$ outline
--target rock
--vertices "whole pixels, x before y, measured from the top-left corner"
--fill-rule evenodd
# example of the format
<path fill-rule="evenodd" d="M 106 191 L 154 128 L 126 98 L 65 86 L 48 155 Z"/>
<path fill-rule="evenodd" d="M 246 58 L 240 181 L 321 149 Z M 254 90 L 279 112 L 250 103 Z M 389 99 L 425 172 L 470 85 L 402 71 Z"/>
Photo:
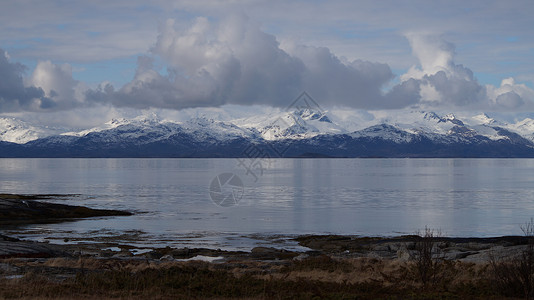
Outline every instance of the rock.
<path fill-rule="evenodd" d="M 308 236 L 303 236 L 296 238 L 300 245 L 316 250 L 320 250 L 326 252 L 341 252 L 346 250 L 351 249 L 351 246 L 358 245 L 362 243 L 359 241 L 355 242 L 351 236 L 325 235 L 310 235 Z"/>
<path fill-rule="evenodd" d="M 129 212 L 116 210 L 94 209 L 82 206 L 75 206 L 62 204 L 42 202 L 33 200 L 38 196 L 31 196 L 4 194 L 0 194 L 0 223 L 28 223 L 41 222 L 47 220 L 59 220 L 67 218 L 81 218 L 101 216 L 126 216 L 133 215 Z"/>
<path fill-rule="evenodd" d="M 71 256 L 61 249 L 59 246 L 42 243 L 23 241 L 6 241 L 0 240 L 0 258 L 22 257 L 35 258 L 44 258 L 62 256 Z"/>
<path fill-rule="evenodd" d="M 10 264 L 4 263 L 0 263 L 0 274 L 13 273 L 14 273 L 20 270 L 21 269 L 17 267 Z"/>
<path fill-rule="evenodd" d="M 404 247 L 409 250 L 414 250 L 415 248 L 416 243 L 414 242 L 406 242 L 405 244 L 404 242 Z"/>
<path fill-rule="evenodd" d="M 303 254 L 300 254 L 294 257 L 293 260 L 294 261 L 301 261 L 310 257 L 309 256 L 308 254 L 301 253 Z"/>
<path fill-rule="evenodd" d="M 256 247 L 251 250 L 251 253 L 259 254 L 272 253 L 277 253 L 281 250 L 275 248 L 267 247 Z"/>
<path fill-rule="evenodd" d="M 487 253 L 488 257 L 492 256 L 496 259 L 511 259 L 516 258 L 521 256 L 526 249 L 527 251 L 527 246 L 525 245 L 518 245 L 516 246 L 506 246 L 508 247 L 499 246 L 493 247 L 487 251 Z"/>
<path fill-rule="evenodd" d="M 450 247 L 450 243 L 449 242 L 439 241 L 441 242 L 436 242 L 434 246 L 440 249 L 444 249 L 445 248 Z"/>
<path fill-rule="evenodd" d="M 479 243 L 471 242 L 466 244 L 466 248 L 470 249 L 471 250 L 477 250 L 475 251 L 485 250 L 491 248 L 493 245 L 489 243 Z"/>
<path fill-rule="evenodd" d="M 444 259 L 447 260 L 454 260 L 463 259 L 471 255 L 477 254 L 480 252 L 474 251 L 460 251 L 454 250 L 456 251 L 451 251 L 444 254 Z"/>
<path fill-rule="evenodd" d="M 173 256 L 169 255 L 165 255 L 163 256 L 158 260 L 163 261 L 171 261 L 175 260 Z"/>
<path fill-rule="evenodd" d="M 387 246 L 389 246 L 389 250 L 391 251 L 396 252 L 401 248 L 401 244 L 399 243 L 391 243 Z"/>
<path fill-rule="evenodd" d="M 144 254 L 145 257 L 149 259 L 159 259 L 164 255 L 159 252 L 159 251 L 154 250 Z"/>
<path fill-rule="evenodd" d="M 371 250 L 375 251 L 379 251 L 386 252 L 390 251 L 390 249 L 389 245 L 379 244 L 380 245 L 375 245 L 371 247 Z"/>
<path fill-rule="evenodd" d="M 176 249 L 172 250 L 172 254 L 174 257 L 181 258 L 189 258 L 193 256 L 195 254 L 189 253 L 191 252 L 189 248 L 183 248 L 179 249 Z"/>
<path fill-rule="evenodd" d="M 280 250 L 274 248 L 264 247 L 256 247 L 251 250 L 251 255 L 256 258 L 258 259 L 269 260 L 273 260 L 278 258 L 278 254 L 280 253 Z"/>
<path fill-rule="evenodd" d="M 15 242 L 20 241 L 19 239 L 8 237 L 9 236 L 0 235 L 0 241 L 4 241 Z"/>
<path fill-rule="evenodd" d="M 401 261 L 408 261 L 412 260 L 412 256 L 410 252 L 405 246 L 403 247 L 401 246 L 397 252 L 397 259 Z"/>
<path fill-rule="evenodd" d="M 299 254 L 294 252 L 290 251 L 273 248 L 267 247 L 256 247 L 251 250 L 251 256 L 254 258 L 264 260 L 287 259 L 292 259 L 292 258 L 297 256 Z"/>

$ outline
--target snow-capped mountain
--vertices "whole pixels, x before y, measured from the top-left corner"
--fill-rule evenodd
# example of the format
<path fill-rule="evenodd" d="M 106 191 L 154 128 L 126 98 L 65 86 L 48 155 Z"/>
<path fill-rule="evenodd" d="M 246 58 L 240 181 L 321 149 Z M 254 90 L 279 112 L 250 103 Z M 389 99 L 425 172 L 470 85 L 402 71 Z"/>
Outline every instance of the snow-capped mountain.
<path fill-rule="evenodd" d="M 10 142 L 19 144 L 23 144 L 33 140 L 52 135 L 61 133 L 63 129 L 45 127 L 35 126 L 21 120 L 15 118 L 9 117 L 0 117 L 0 141 Z"/>
<path fill-rule="evenodd" d="M 518 133 L 524 137 L 532 141 L 534 141 L 534 120 L 529 118 L 525 118 L 525 119 L 509 126 L 508 127 L 512 130 Z"/>
<path fill-rule="evenodd" d="M 358 123 L 346 113 L 341 117 L 333 113 L 304 108 L 293 111 L 281 111 L 270 114 L 222 121 L 218 121 L 205 117 L 193 117 L 184 121 L 161 119 L 154 115 L 128 119 L 115 119 L 100 126 L 80 131 L 59 132 L 52 130 L 47 131 L 11 118 L 0 118 L 1 131 L 0 156 L 5 157 L 222 157 L 236 157 L 250 155 L 244 150 L 253 145 L 263 156 L 274 157 L 324 156 L 343 157 L 534 157 L 534 119 L 525 119 L 514 124 L 496 120 L 485 114 L 470 115 L 443 114 L 421 111 L 408 111 L 370 112 L 371 116 Z"/>
<path fill-rule="evenodd" d="M 295 111 L 272 115 L 240 119 L 233 121 L 236 125 L 246 129 L 260 136 L 264 139 L 270 141 L 289 138 L 296 139 L 310 138 L 320 134 L 333 134 L 346 133 L 347 131 L 338 125 L 332 122 L 328 117 L 325 112 L 315 111 L 311 109 L 301 109 Z"/>
<path fill-rule="evenodd" d="M 69 132 L 63 133 L 60 135 L 82 137 L 94 133 L 99 133 L 113 130 L 124 133 L 128 129 L 138 133 L 141 136 L 148 132 L 154 135 L 158 131 L 161 133 L 166 132 L 170 135 L 176 132 L 183 131 L 196 135 L 200 138 L 223 139 L 233 135 L 240 136 L 250 136 L 251 133 L 246 129 L 241 128 L 233 124 L 214 120 L 203 117 L 196 117 L 184 122 L 179 122 L 159 119 L 156 115 L 150 116 L 142 116 L 132 119 L 113 119 L 100 126 L 76 132 Z M 131 136 L 134 139 L 139 137 Z"/>

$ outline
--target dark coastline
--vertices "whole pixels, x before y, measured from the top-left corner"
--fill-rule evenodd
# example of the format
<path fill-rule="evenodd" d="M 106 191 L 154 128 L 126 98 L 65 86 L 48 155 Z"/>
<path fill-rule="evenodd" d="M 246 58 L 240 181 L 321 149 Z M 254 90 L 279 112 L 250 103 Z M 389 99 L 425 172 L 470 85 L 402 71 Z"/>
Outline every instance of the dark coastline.
<path fill-rule="evenodd" d="M 69 219 L 86 218 L 90 217 L 109 216 L 129 216 L 133 214 L 126 211 L 99 209 L 95 209 L 82 206 L 75 206 L 62 204 L 43 202 L 42 200 L 67 196 L 65 195 L 28 195 L 6 194 L 0 194 L 0 224 L 19 224 L 45 222 L 60 222 Z"/>

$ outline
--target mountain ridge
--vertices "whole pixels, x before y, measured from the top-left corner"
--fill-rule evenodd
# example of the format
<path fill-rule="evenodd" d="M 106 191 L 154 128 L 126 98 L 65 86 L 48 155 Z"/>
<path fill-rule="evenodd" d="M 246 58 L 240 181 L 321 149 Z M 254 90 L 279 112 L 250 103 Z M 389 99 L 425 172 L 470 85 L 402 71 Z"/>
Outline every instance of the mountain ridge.
<path fill-rule="evenodd" d="M 245 157 L 254 158 L 245 150 L 252 147 L 258 157 L 445 157 L 534 157 L 534 120 L 527 119 L 511 124 L 495 120 L 483 113 L 470 118 L 459 118 L 453 114 L 439 115 L 435 112 L 415 111 L 379 118 L 358 130 L 351 130 L 336 122 L 326 112 L 309 109 L 301 109 L 266 116 L 224 121 L 218 121 L 204 117 L 197 117 L 181 122 L 160 119 L 155 116 L 145 116 L 132 119 L 114 119 L 99 127 L 78 131 L 53 132 L 49 135 L 17 143 L 7 140 L 0 141 L 0 157 Z M 17 124 L 12 130 L 31 128 L 17 120 L 11 120 Z M 5 128 L 0 128 L 5 132 L 4 136 L 18 136 Z"/>

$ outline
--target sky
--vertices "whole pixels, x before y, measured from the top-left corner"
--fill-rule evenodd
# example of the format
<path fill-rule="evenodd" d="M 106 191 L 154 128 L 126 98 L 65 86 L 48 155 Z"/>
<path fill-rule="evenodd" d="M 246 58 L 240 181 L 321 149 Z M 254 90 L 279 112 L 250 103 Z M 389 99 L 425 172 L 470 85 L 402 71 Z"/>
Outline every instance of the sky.
<path fill-rule="evenodd" d="M 485 1 L 402 1 L 270 1 L 254 0 L 248 1 L 94 0 L 90 1 L 40 0 L 5 0 L 0 2 L 0 114 L 30 119 L 37 122 L 82 127 L 91 126 L 116 116 L 157 111 L 177 112 L 225 107 L 262 107 L 285 108 L 304 90 L 323 107 L 362 110 L 415 109 L 449 111 L 477 111 L 518 114 L 534 110 L 534 4 L 531 0 Z"/>

